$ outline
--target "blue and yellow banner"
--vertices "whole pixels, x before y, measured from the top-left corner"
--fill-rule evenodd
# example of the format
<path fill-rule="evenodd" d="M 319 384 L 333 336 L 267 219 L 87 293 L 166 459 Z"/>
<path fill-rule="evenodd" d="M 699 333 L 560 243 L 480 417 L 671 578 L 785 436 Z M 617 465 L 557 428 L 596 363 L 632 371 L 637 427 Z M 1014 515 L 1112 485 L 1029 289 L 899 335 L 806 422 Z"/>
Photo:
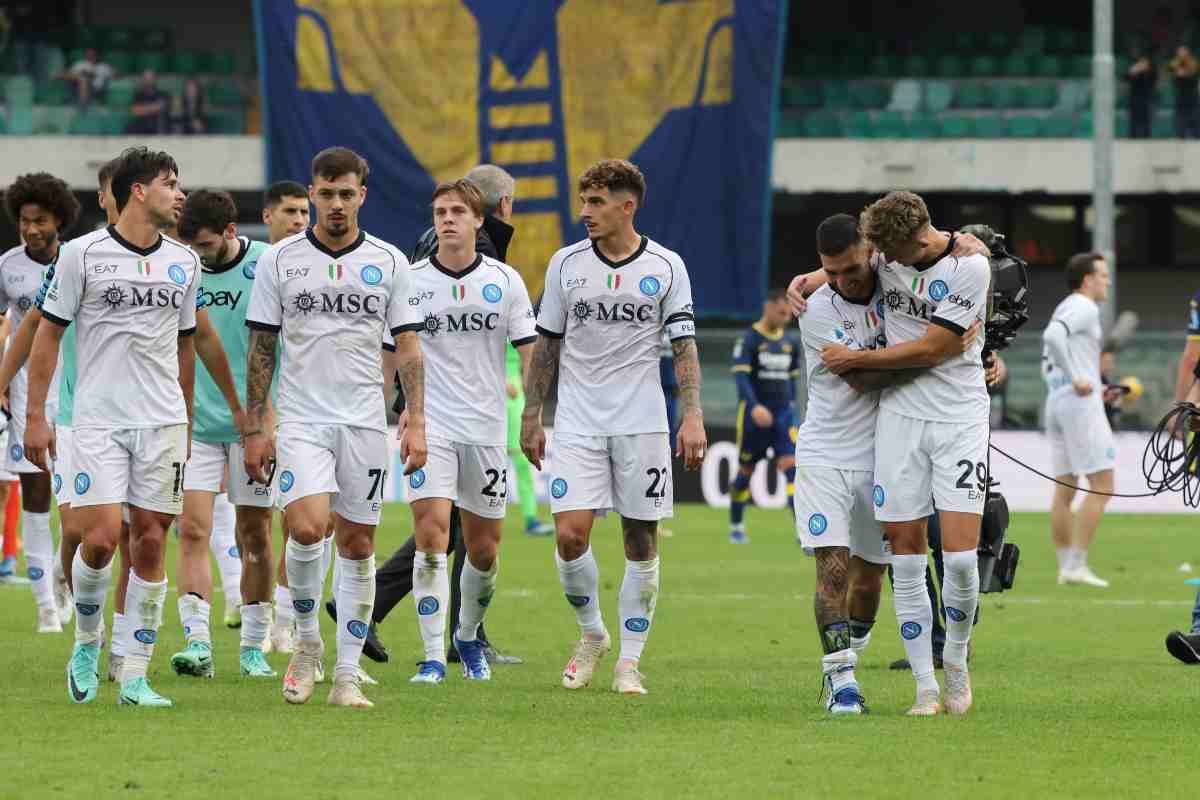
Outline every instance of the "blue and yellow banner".
<path fill-rule="evenodd" d="M 639 230 L 680 253 L 690 268 L 698 314 L 756 315 L 764 295 L 770 218 L 770 158 L 786 2 L 782 0 L 255 0 L 269 179 L 308 182 L 311 157 L 323 147 L 343 144 L 369 159 L 371 173 L 361 226 L 407 251 L 431 221 L 430 196 L 437 182 L 458 178 L 477 163 L 497 163 L 516 177 L 515 236 L 507 258 L 523 274 L 534 297 L 540 292 L 547 263 L 555 249 L 586 236 L 578 221 L 577 177 L 594 161 L 608 157 L 629 158 L 647 175 L 647 201 L 635 220 Z"/>

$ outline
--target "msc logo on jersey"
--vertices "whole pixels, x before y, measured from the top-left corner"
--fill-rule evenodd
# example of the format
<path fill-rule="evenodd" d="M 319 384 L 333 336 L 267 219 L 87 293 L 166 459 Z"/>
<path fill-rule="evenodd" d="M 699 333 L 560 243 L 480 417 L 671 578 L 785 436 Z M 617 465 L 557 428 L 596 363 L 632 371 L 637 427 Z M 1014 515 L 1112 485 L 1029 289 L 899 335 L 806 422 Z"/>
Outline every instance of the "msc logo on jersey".
<path fill-rule="evenodd" d="M 556 478 L 551 482 L 550 489 L 551 496 L 556 499 L 559 499 L 566 495 L 568 490 L 568 484 L 563 478 Z"/>
<path fill-rule="evenodd" d="M 175 283 L 182 286 L 187 283 L 187 274 L 183 264 L 171 264 L 168 268 L 168 277 Z"/>
<path fill-rule="evenodd" d="M 574 316 L 580 322 L 586 321 L 594 316 L 597 322 L 635 322 L 644 323 L 654 321 L 656 317 L 655 311 L 656 306 L 652 304 L 638 304 L 631 302 L 622 302 L 606 303 L 597 301 L 594 308 L 585 301 L 579 301 L 574 304 L 573 309 Z"/>
<path fill-rule="evenodd" d="M 341 313 L 376 315 L 380 312 L 381 297 L 373 294 L 363 295 L 352 293 L 339 292 L 332 296 L 322 292 L 319 296 L 307 290 L 302 290 L 291 300 L 294 310 L 306 316 L 315 311 L 323 313 Z"/>
<path fill-rule="evenodd" d="M 948 286 L 943 280 L 937 279 L 932 282 L 929 286 L 929 297 L 935 301 L 941 301 L 948 293 Z"/>
<path fill-rule="evenodd" d="M 22 446 L 19 444 L 13 443 L 10 448 L 10 460 L 14 462 L 18 462 L 22 460 L 24 454 Z"/>
<path fill-rule="evenodd" d="M 368 285 L 377 285 L 383 281 L 383 272 L 379 267 L 372 265 L 368 265 L 362 268 L 360 275 L 362 281 Z"/>
<path fill-rule="evenodd" d="M 418 489 L 422 487 L 426 481 L 427 477 L 425 472 L 423 469 L 419 469 L 409 476 L 409 486 L 413 489 Z"/>
<path fill-rule="evenodd" d="M 91 483 L 90 476 L 85 472 L 80 472 L 75 476 L 74 483 L 75 493 L 79 495 L 83 495 L 90 489 Z"/>
<path fill-rule="evenodd" d="M 28 296 L 21 296 L 17 303 L 18 309 L 23 312 L 27 312 L 31 307 L 33 302 Z"/>
<path fill-rule="evenodd" d="M 425 596 L 417 604 L 418 613 L 423 616 L 428 616 L 437 612 L 440 608 L 440 604 L 437 598 L 432 596 Z"/>
<path fill-rule="evenodd" d="M 821 536 L 827 529 L 828 524 L 826 517 L 820 513 L 813 513 L 808 520 L 808 531 L 814 536 Z"/>
<path fill-rule="evenodd" d="M 499 286 L 493 283 L 489 283 L 483 287 L 482 295 L 486 301 L 493 304 L 497 303 L 501 300 L 503 293 Z"/>
<path fill-rule="evenodd" d="M 113 283 L 105 289 L 102 294 L 102 298 L 112 310 L 124 304 L 127 296 L 124 290 L 118 284 Z"/>
<path fill-rule="evenodd" d="M 496 330 L 499 317 L 499 313 L 465 312 L 457 314 L 446 314 L 444 320 L 431 312 L 426 315 L 423 325 L 423 331 L 432 337 L 436 336 L 439 332 L 452 333 L 477 332 L 483 330 Z"/>
<path fill-rule="evenodd" d="M 876 507 L 881 507 L 884 505 L 886 497 L 885 492 L 882 486 L 876 484 L 873 488 L 873 501 Z"/>
<path fill-rule="evenodd" d="M 294 484 L 294 474 L 289 470 L 284 470 L 280 475 L 279 485 L 281 491 L 285 493 L 289 491 Z"/>
<path fill-rule="evenodd" d="M 626 620 L 625 625 L 626 629 L 635 633 L 642 633 L 648 630 L 650 622 L 647 618 L 641 617 L 634 617 Z"/>
<path fill-rule="evenodd" d="M 350 634 L 360 639 L 364 639 L 368 631 L 368 627 L 366 623 L 360 620 L 352 620 L 347 623 L 347 629 Z"/>
<path fill-rule="evenodd" d="M 256 262 L 252 262 L 244 265 L 242 269 L 242 273 L 245 278 L 249 280 L 254 280 L 256 273 Z"/>
<path fill-rule="evenodd" d="M 910 621 L 902 624 L 900 631 L 903 638 L 907 640 L 912 640 L 917 638 L 922 632 L 922 626 L 916 622 Z"/>
<path fill-rule="evenodd" d="M 584 322 L 591 317 L 592 311 L 590 305 L 583 301 L 577 301 L 573 306 L 572 310 L 573 314 L 577 321 Z"/>
<path fill-rule="evenodd" d="M 661 287 L 660 281 L 655 276 L 647 276 L 642 278 L 639 284 L 639 288 L 642 293 L 649 297 L 653 297 L 657 295 Z"/>

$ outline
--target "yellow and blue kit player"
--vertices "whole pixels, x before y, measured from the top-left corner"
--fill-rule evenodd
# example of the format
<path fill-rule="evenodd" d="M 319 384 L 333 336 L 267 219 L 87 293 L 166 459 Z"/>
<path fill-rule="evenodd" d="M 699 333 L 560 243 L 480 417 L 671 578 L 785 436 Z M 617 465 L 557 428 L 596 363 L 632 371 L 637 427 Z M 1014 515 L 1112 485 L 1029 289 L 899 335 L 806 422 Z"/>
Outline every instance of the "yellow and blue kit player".
<path fill-rule="evenodd" d="M 730 519 L 731 523 L 730 541 L 739 544 L 749 543 L 743 522 L 744 508 L 750 497 L 749 484 L 755 465 L 771 452 L 775 467 L 786 475 L 789 507 L 793 499 L 795 472 L 795 442 L 799 422 L 793 404 L 795 397 L 794 379 L 801 373 L 800 345 L 785 332 L 792 318 L 784 289 L 773 289 L 768 292 L 762 315 L 738 341 L 734 348 L 732 369 L 738 390 L 737 437 L 739 467 L 731 489 Z"/>

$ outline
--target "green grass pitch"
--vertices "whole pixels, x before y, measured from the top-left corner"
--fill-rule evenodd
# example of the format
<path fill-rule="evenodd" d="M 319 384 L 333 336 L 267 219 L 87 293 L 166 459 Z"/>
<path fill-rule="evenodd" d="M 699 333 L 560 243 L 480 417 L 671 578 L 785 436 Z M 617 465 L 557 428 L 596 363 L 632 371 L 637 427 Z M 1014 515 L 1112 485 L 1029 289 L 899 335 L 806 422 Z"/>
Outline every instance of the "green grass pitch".
<path fill-rule="evenodd" d="M 1188 625 L 1192 594 L 1177 566 L 1200 561 L 1195 516 L 1110 516 L 1103 523 L 1091 564 L 1114 585 L 1107 590 L 1057 586 L 1045 515 L 1015 515 L 1010 535 L 1023 549 L 1015 591 L 985 596 L 972 667 L 976 704 L 968 718 L 909 719 L 902 715 L 914 696 L 911 676 L 885 667 L 902 652 L 888 590 L 859 677 L 872 713 L 865 718 L 829 720 L 820 705 L 819 645 L 811 614 L 813 566 L 796 544 L 784 513 L 749 510 L 750 547 L 727 544 L 725 512 L 685 505 L 670 524 L 675 536 L 662 540 L 662 595 L 642 666 L 651 694 L 637 699 L 609 692 L 614 653 L 603 661 L 592 688 L 572 693 L 560 688 L 559 676 L 577 634 L 573 613 L 562 597 L 548 540 L 523 537 L 512 513 L 502 556 L 499 593 L 488 615 L 488 632 L 503 648 L 526 658 L 525 665 L 496 668 L 492 683 L 468 685 L 454 668 L 441 688 L 408 684 L 421 648 L 411 601 L 404 601 L 380 629 L 393 657 L 389 665 L 363 664 L 383 685 L 366 689 L 377 706 L 369 711 L 329 708 L 324 685 L 305 708 L 285 705 L 278 679 L 251 681 L 237 675 L 237 633 L 220 626 L 220 599 L 214 602 L 215 680 L 175 677 L 168 659 L 183 643 L 172 589 L 150 676 L 154 687 L 177 703 L 169 711 L 119 707 L 110 683 L 88 707 L 69 704 L 64 675 L 71 637 L 34 634 L 34 605 L 27 587 L 0 587 L 2 718 L 9 732 L 0 750 L 0 798 L 134 798 L 581 797 L 1182 797 L 1189 793 L 1200 736 L 1200 671 L 1171 660 L 1162 646 L 1166 631 Z M 623 569 L 617 522 L 600 520 L 594 532 L 607 625 L 616 637 L 616 591 Z M 411 522 L 405 506 L 390 506 L 379 539 L 380 561 L 402 542 Z M 322 613 L 328 667 L 332 665 L 333 629 Z M 271 653 L 269 661 L 283 674 L 287 657 Z"/>

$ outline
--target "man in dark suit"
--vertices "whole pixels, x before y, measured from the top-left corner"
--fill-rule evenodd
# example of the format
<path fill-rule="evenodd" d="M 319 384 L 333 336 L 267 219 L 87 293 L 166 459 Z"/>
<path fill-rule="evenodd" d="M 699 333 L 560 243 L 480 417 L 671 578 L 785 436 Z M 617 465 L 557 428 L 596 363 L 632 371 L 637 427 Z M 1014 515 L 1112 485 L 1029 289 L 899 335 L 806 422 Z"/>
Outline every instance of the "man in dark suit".
<path fill-rule="evenodd" d="M 476 252 L 506 262 L 507 250 L 515 230 L 508 222 L 512 215 L 515 181 L 509 173 L 497 166 L 484 164 L 472 168 L 465 177 L 479 188 L 484 200 L 485 219 L 476 236 Z M 399 602 L 412 591 L 414 561 L 416 549 L 415 538 L 411 536 L 377 572 L 375 605 L 363 652 L 368 657 L 378 662 L 386 662 L 389 657 L 385 647 L 378 637 L 376 627 Z M 453 628 L 457 623 L 461 602 L 460 579 L 466 557 L 459 513 L 456 505 L 451 513 L 449 550 L 455 557 L 450 581 L 451 601 L 449 616 Z M 431 226 L 417 241 L 410 260 L 415 263 L 436 252 L 438 244 L 436 230 Z M 484 645 L 489 663 L 523 663 L 521 658 L 502 654 L 493 646 L 481 624 L 477 636 Z M 452 644 L 447 655 L 447 662 L 461 661 Z M 398 394 L 394 409 L 398 414 L 403 409 L 403 396 Z M 336 621 L 336 608 L 331 600 L 325 605 L 328 612 Z"/>

